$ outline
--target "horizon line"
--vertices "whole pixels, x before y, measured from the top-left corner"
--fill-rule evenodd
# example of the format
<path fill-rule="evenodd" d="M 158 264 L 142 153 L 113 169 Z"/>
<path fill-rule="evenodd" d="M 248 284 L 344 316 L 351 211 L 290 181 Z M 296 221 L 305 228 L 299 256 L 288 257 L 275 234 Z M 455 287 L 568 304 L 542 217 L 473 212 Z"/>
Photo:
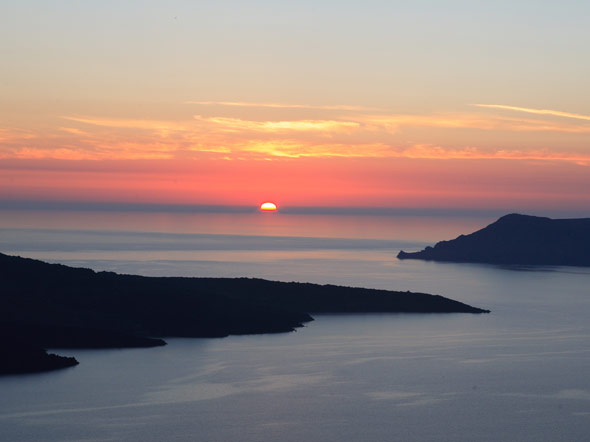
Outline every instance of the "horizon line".
<path fill-rule="evenodd" d="M 493 216 L 498 217 L 512 213 L 518 213 L 539 216 L 547 216 L 547 214 L 583 214 L 590 217 L 590 212 L 584 210 L 560 209 L 518 209 L 507 207 L 502 209 L 498 208 L 420 207 L 385 206 L 377 207 L 355 206 L 297 206 L 280 206 L 276 214 L 300 215 L 383 216 Z M 247 214 L 260 213 L 259 205 L 233 205 L 191 204 L 104 202 L 21 200 L 0 200 L 0 210 L 28 210 L 51 211 L 69 210 L 74 211 L 132 212 L 177 213 L 192 213 Z"/>

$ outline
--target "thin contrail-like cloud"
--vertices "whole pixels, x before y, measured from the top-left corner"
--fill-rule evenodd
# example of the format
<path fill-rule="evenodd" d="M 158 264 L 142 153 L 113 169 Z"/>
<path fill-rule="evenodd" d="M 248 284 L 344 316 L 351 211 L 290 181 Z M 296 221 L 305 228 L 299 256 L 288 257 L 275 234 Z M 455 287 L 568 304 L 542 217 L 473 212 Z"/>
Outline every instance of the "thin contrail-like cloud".
<path fill-rule="evenodd" d="M 272 103 L 248 102 L 217 101 L 216 101 L 186 101 L 185 104 L 212 105 L 239 107 L 262 107 L 271 108 L 294 109 L 307 109 L 330 110 L 362 111 L 371 110 L 378 110 L 377 108 L 373 108 L 360 106 L 340 105 L 316 105 L 294 104 Z"/>
<path fill-rule="evenodd" d="M 504 105 L 492 104 L 474 104 L 474 106 L 489 108 L 509 110 L 528 113 L 544 115 L 548 115 L 569 118 L 590 121 L 590 115 L 586 115 L 546 109 L 536 109 L 520 107 Z"/>

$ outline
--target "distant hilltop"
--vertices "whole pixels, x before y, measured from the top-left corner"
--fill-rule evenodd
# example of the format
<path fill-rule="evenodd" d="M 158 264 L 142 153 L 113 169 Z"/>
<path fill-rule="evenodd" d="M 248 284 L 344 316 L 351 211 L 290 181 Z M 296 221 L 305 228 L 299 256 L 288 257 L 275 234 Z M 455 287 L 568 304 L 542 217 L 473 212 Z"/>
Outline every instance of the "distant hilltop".
<path fill-rule="evenodd" d="M 428 247 L 418 252 L 410 252 L 400 251 L 397 257 L 401 259 L 417 259 L 437 261 L 483 263 L 514 265 L 590 266 L 590 218 L 570 219 L 556 219 L 518 214 L 508 214 L 486 227 L 468 235 L 461 235 L 453 240 L 439 242 L 433 247 Z"/>

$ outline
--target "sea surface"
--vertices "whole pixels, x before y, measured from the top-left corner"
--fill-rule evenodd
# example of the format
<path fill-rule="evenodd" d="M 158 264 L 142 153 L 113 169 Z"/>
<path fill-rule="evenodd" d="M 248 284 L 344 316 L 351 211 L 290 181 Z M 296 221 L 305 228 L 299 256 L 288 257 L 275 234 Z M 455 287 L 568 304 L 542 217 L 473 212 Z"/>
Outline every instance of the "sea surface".
<path fill-rule="evenodd" d="M 315 315 L 315 320 L 293 333 L 206 339 L 168 339 L 168 346 L 149 349 L 79 350 L 51 350 L 80 360 L 79 366 L 49 373 L 0 377 L 0 441 L 120 441 L 321 442 L 443 441 L 456 442 L 499 441 L 572 442 L 589 440 L 590 426 L 590 268 L 561 267 L 534 268 L 396 260 L 399 249 L 409 251 L 482 228 L 497 217 L 247 214 L 0 211 L 0 251 L 53 262 L 133 274 L 181 276 L 243 276 L 436 293 L 493 311 L 489 314 L 401 314 Z"/>

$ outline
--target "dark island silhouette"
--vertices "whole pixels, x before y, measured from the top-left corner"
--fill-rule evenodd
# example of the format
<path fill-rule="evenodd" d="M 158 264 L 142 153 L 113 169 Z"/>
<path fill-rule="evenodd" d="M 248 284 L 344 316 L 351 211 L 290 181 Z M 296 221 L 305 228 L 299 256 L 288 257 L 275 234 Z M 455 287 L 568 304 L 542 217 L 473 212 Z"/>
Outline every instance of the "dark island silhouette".
<path fill-rule="evenodd" d="M 0 329 L 5 341 L 12 343 L 0 366 L 0 374 L 50 369 L 77 364 L 75 359 L 46 354 L 44 348 L 97 348 L 165 346 L 165 341 L 153 337 L 222 337 L 233 335 L 290 332 L 313 319 L 309 313 L 349 313 L 372 312 L 423 313 L 485 313 L 489 312 L 437 295 L 289 282 L 282 282 L 245 278 L 212 278 L 146 277 L 94 271 L 89 269 L 69 267 L 0 253 Z"/>
<path fill-rule="evenodd" d="M 418 252 L 410 252 L 400 251 L 397 257 L 401 259 L 419 259 L 423 260 L 512 265 L 579 266 L 590 266 L 590 218 L 572 219 L 557 219 L 509 213 L 486 227 L 468 235 L 461 235 L 453 240 L 439 242 L 433 247 L 428 247 Z"/>

